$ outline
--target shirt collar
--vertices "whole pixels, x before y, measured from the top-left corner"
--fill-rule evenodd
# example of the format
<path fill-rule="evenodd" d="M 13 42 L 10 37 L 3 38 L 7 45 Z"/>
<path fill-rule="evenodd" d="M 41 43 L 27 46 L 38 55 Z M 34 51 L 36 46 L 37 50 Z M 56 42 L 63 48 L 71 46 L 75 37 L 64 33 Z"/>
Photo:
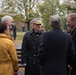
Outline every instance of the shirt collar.
<path fill-rule="evenodd" d="M 36 33 L 33 28 L 30 32 L 30 34 Z M 41 31 L 37 33 L 41 34 L 44 32 Z"/>

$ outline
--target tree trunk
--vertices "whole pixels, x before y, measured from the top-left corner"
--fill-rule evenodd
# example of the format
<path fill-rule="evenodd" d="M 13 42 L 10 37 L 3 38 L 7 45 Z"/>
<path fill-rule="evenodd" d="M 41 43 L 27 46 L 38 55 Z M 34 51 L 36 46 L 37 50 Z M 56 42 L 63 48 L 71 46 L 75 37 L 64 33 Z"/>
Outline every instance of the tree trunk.
<path fill-rule="evenodd" d="M 30 30 L 30 22 L 31 21 L 27 22 L 27 30 Z"/>

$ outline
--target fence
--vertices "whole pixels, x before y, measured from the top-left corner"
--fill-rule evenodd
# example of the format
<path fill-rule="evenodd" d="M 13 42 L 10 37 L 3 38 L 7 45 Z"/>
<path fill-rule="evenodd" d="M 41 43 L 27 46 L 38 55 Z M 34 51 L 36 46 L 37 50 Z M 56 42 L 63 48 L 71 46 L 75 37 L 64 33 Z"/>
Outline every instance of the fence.
<path fill-rule="evenodd" d="M 19 67 L 23 67 L 25 66 L 21 65 L 21 49 L 16 49 L 18 57 L 18 63 Z"/>

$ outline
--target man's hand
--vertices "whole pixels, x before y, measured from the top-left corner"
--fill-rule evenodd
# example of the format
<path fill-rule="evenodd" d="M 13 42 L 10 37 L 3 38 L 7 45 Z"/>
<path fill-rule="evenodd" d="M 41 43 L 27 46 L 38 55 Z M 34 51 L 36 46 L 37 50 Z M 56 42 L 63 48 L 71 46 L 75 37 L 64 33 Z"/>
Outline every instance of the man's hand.
<path fill-rule="evenodd" d="M 13 73 L 15 74 L 13 75 L 18 75 L 18 71 L 17 71 Z"/>
<path fill-rule="evenodd" d="M 71 71 L 74 69 L 69 65 L 68 64 L 69 74 L 70 75 L 71 75 Z"/>
<path fill-rule="evenodd" d="M 73 69 L 69 64 L 68 67 L 71 72 Z"/>

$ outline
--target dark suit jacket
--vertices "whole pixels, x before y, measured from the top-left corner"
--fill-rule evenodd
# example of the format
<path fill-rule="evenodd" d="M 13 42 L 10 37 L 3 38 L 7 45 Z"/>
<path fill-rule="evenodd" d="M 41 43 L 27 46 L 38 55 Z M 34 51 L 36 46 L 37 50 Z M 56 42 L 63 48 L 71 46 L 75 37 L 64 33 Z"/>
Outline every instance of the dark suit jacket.
<path fill-rule="evenodd" d="M 63 32 L 60 28 L 61 27 L 56 27 L 58 28 L 54 28 L 52 31 L 46 32 L 45 32 L 41 41 L 39 51 L 39 55 L 41 67 L 41 75 L 67 75 L 67 66 L 68 64 L 72 65 L 72 60 L 73 62 L 75 52 L 74 49 L 72 41 L 71 36 L 66 33 Z"/>
<path fill-rule="evenodd" d="M 74 44 L 75 51 L 76 53 L 76 27 L 75 27 L 72 32 L 71 35 L 72 35 L 72 39 Z M 75 52 L 75 57 L 73 65 L 74 68 L 76 68 L 76 54 Z"/>

